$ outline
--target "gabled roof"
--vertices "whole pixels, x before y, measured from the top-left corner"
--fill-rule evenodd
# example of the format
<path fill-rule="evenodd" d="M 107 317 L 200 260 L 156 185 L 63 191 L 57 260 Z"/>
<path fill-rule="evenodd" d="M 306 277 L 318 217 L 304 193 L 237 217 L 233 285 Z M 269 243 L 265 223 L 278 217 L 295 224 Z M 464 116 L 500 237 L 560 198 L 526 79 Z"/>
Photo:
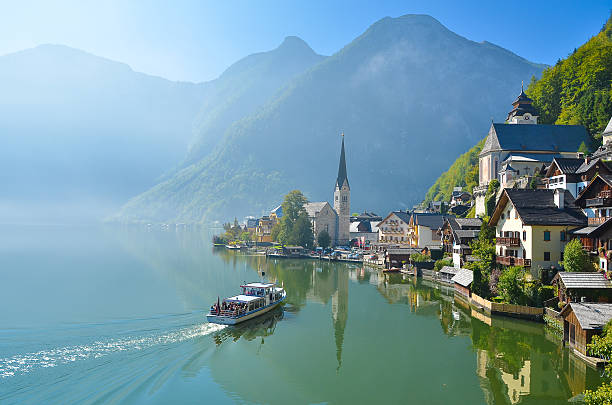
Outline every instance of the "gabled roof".
<path fill-rule="evenodd" d="M 593 158 L 595 159 L 590 159 L 587 163 L 584 159 L 582 165 L 576 170 L 576 174 L 582 174 L 587 172 L 595 166 L 595 165 L 600 164 L 605 167 L 608 171 L 609 173 L 609 168 L 605 162 L 599 158 Z M 605 174 L 607 173 L 603 173 L 601 174 Z"/>
<path fill-rule="evenodd" d="M 583 330 L 597 330 L 602 329 L 605 324 L 612 318 L 612 303 L 585 303 L 571 302 L 562 309 L 561 315 L 565 317 L 570 311 L 573 311 L 580 325 Z"/>
<path fill-rule="evenodd" d="M 564 209 L 558 208 L 554 201 L 554 196 L 555 190 L 549 189 L 511 189 L 505 188 L 497 204 L 494 212 L 489 223 L 491 225 L 496 225 L 509 200 L 517 211 L 520 218 L 525 225 L 576 226 L 587 226 L 587 218 L 575 203 L 574 198 L 568 190 L 560 190 L 564 195 Z"/>
<path fill-rule="evenodd" d="M 393 215 L 395 215 L 402 221 L 407 224 L 409 224 L 410 220 L 410 214 L 404 211 L 393 211 L 387 215 L 383 220 L 379 222 L 379 224 L 385 221 L 390 217 Z"/>
<path fill-rule="evenodd" d="M 458 224 L 461 229 L 465 229 L 474 228 L 480 229 L 480 228 L 482 224 L 482 219 L 478 218 L 455 218 L 455 222 Z"/>
<path fill-rule="evenodd" d="M 481 156 L 488 152 L 501 150 L 512 151 L 533 151 L 550 153 L 569 152 L 577 152 L 582 142 L 587 144 L 591 141 L 585 127 L 578 125 L 557 125 L 535 124 L 528 125 L 514 124 L 506 124 L 492 123 L 490 130 L 480 155 Z"/>
<path fill-rule="evenodd" d="M 612 175 L 602 174 L 597 174 L 593 180 L 589 182 L 585 188 L 576 199 L 575 203 L 579 206 L 582 206 L 586 197 L 584 196 L 588 195 L 588 191 L 600 184 L 603 183 L 607 184 L 612 187 Z"/>
<path fill-rule="evenodd" d="M 473 274 L 472 270 L 464 269 L 465 268 L 460 268 L 458 272 L 456 274 L 452 279 L 453 282 L 457 284 L 461 285 L 464 287 L 469 287 L 470 285 L 473 281 Z"/>
<path fill-rule="evenodd" d="M 317 213 L 319 213 L 325 206 L 330 204 L 328 203 L 329 202 L 309 202 L 304 205 L 304 209 L 305 209 L 309 217 L 315 217 Z M 331 206 L 332 205 L 330 205 L 331 211 L 335 212 Z"/>
<path fill-rule="evenodd" d="M 585 163 L 585 159 L 575 158 L 563 158 L 555 157 L 552 162 L 550 166 L 546 175 L 548 177 L 552 176 L 553 167 L 557 167 L 563 174 L 575 174 L 578 169 Z"/>
<path fill-rule="evenodd" d="M 444 223 L 444 219 L 449 215 L 434 213 L 413 213 L 413 220 L 415 225 L 428 227 L 433 230 L 436 230 L 442 227 Z"/>
<path fill-rule="evenodd" d="M 553 280 L 561 280 L 566 289 L 612 289 L 612 284 L 602 273 L 594 272 L 560 272 L 556 274 Z"/>
<path fill-rule="evenodd" d="M 458 268 L 453 267 L 449 266 L 443 266 L 440 270 L 439 272 L 441 273 L 452 274 L 457 274 L 460 269 Z"/>

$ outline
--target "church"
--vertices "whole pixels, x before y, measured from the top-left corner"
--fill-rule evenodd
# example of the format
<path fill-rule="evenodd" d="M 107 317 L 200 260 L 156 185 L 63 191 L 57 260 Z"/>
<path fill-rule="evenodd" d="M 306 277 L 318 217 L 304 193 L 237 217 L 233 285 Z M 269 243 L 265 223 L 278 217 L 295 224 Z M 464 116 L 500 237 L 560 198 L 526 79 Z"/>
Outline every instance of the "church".
<path fill-rule="evenodd" d="M 520 180 L 525 180 L 541 171 L 542 167 L 549 165 L 554 158 L 575 158 L 582 143 L 588 146 L 590 139 L 585 127 L 578 125 L 553 125 L 537 124 L 538 114 L 530 99 L 521 86 L 521 92 L 512 105 L 513 109 L 509 112 L 505 123 L 492 123 L 483 148 L 479 155 L 479 186 L 474 188 L 474 195 L 476 202 L 476 215 L 485 215 L 485 197 L 489 182 L 495 178 L 499 181 L 502 189 L 516 185 L 521 188 Z"/>
<path fill-rule="evenodd" d="M 342 141 L 338 173 L 334 189 L 334 196 L 333 207 L 327 202 L 309 202 L 304 207 L 312 223 L 314 236 L 316 240 L 320 232 L 325 230 L 330 235 L 333 245 L 337 246 L 348 245 L 350 241 L 350 187 L 347 174 L 344 141 L 344 135 L 342 135 Z"/>

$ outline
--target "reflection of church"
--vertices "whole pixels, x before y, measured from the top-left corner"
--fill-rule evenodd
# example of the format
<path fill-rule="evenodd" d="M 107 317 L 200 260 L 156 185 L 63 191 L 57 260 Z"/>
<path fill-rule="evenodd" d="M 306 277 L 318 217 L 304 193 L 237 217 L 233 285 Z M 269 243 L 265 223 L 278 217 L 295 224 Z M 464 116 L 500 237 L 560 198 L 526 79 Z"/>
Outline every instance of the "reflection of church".
<path fill-rule="evenodd" d="M 308 293 L 307 297 L 312 300 L 318 301 L 324 304 L 328 303 L 331 296 L 331 305 L 332 319 L 336 349 L 337 364 L 337 370 L 340 369 L 342 361 L 342 352 L 344 341 L 344 334 L 348 316 L 348 294 L 349 272 L 348 268 L 327 265 L 318 262 L 314 264 L 311 279 L 312 290 Z M 316 266 L 324 266 L 328 268 L 325 270 L 321 267 Z"/>

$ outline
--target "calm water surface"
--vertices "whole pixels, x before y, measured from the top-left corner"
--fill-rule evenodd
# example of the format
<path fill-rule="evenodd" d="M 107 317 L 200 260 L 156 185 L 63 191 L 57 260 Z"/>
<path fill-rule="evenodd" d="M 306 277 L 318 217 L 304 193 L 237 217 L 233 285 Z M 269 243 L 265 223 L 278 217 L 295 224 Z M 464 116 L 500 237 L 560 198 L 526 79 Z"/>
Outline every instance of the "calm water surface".
<path fill-rule="evenodd" d="M 600 381 L 598 372 L 575 360 L 543 325 L 501 318 L 490 318 L 474 313 L 453 298 L 452 291 L 428 282 L 395 276 L 390 277 L 353 265 L 303 260 L 273 260 L 210 248 L 210 231 L 156 231 L 82 227 L 29 227 L 3 226 L 0 233 L 0 404 L 54 403 L 199 404 L 248 403 L 290 404 L 367 404 L 371 403 L 448 404 L 561 404 Z M 213 300 L 235 293 L 241 282 L 259 280 L 258 271 L 265 271 L 268 278 L 284 284 L 289 296 L 284 308 L 237 328 L 207 324 L 204 316 Z"/>

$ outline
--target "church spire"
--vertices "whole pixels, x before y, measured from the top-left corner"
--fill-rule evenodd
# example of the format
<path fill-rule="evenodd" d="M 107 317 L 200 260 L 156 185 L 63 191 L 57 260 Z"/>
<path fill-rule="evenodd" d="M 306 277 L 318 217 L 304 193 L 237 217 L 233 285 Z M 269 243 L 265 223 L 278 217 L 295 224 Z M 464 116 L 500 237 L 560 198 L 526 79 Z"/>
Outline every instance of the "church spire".
<path fill-rule="evenodd" d="M 336 185 L 337 188 L 341 188 L 346 180 L 347 187 L 350 188 L 347 175 L 345 155 L 344 140 L 344 133 L 342 133 L 342 140 L 341 153 L 339 165 L 338 174 Z"/>

